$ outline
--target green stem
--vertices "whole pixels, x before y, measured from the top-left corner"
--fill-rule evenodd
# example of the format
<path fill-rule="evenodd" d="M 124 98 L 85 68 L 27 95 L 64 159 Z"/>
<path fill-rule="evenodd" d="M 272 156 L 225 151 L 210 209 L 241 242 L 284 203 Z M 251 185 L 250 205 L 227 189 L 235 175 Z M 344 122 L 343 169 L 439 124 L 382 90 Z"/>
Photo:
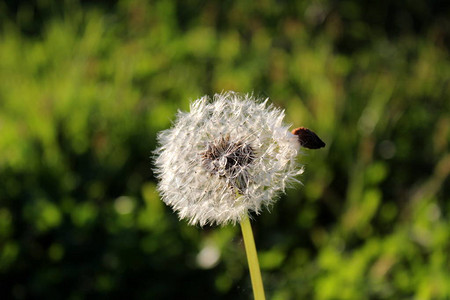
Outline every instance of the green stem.
<path fill-rule="evenodd" d="M 249 219 L 246 215 L 240 223 L 244 241 L 247 257 L 250 273 L 253 290 L 255 300 L 265 300 L 265 297 L 263 285 L 255 244 L 251 226 Z"/>

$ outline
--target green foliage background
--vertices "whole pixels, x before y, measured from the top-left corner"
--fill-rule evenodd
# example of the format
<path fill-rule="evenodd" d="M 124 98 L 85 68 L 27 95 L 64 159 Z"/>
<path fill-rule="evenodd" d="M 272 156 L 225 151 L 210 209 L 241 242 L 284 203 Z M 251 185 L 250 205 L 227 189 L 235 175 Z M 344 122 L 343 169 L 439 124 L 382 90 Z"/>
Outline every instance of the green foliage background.
<path fill-rule="evenodd" d="M 291 190 L 268 212 L 254 218 L 253 224 L 268 299 L 450 299 L 450 183 L 450 83 L 450 10 L 446 1 L 372 2 L 323 0 L 318 2 L 260 1 L 64 1 L 38 0 L 25 2 L 9 1 L 0 3 L 0 290 L 2 299 L 252 299 L 252 292 L 239 227 L 209 228 L 189 227 L 161 202 L 156 191 L 151 159 L 157 132 L 169 127 L 177 109 L 187 110 L 190 100 L 225 90 L 255 93 L 286 109 L 288 123 L 314 129 L 328 144 L 324 150 L 307 152 L 300 159 L 307 167 L 300 186 Z M 220 260 L 206 266 L 199 263 L 199 254 L 206 249 L 218 251 Z"/>

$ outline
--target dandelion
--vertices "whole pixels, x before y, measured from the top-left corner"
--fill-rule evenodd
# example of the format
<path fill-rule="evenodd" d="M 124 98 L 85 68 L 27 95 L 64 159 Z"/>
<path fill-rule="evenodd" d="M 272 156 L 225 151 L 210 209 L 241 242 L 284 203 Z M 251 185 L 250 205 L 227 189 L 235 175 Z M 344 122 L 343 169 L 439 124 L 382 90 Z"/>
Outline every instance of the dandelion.
<path fill-rule="evenodd" d="M 192 225 L 216 224 L 221 225 L 241 223 L 253 282 L 254 277 L 252 273 L 259 273 L 259 266 L 252 272 L 252 265 L 258 264 L 250 225 L 248 219 L 249 212 L 260 213 L 264 207 L 271 206 L 287 187 L 298 181 L 298 176 L 303 172 L 303 168 L 296 160 L 300 147 L 315 148 L 323 147 L 324 143 L 311 131 L 305 128 L 300 128 L 289 131 L 289 126 L 283 123 L 284 112 L 268 103 L 268 99 L 261 101 L 250 95 L 243 95 L 232 92 L 217 94 L 211 99 L 206 96 L 191 103 L 189 112 L 178 112 L 177 117 L 171 129 L 162 131 L 158 136 L 159 147 L 155 151 L 155 171 L 159 180 L 158 187 L 162 200 L 176 211 L 181 219 L 185 219 Z M 262 282 L 258 293 L 264 298 Z"/>
<path fill-rule="evenodd" d="M 156 151 L 156 171 L 159 181 L 158 188 L 164 202 L 178 212 L 180 219 L 187 219 L 190 224 L 194 225 L 238 223 L 251 211 L 259 214 L 263 208 L 272 204 L 280 193 L 289 185 L 299 180 L 295 177 L 303 172 L 303 168 L 295 161 L 300 147 L 297 136 L 289 132 L 287 125 L 283 124 L 284 112 L 268 104 L 267 101 L 259 102 L 251 96 L 230 92 L 215 95 L 213 101 L 204 97 L 192 103 L 189 112 L 179 112 L 172 128 L 161 132 L 158 137 L 160 147 Z"/>

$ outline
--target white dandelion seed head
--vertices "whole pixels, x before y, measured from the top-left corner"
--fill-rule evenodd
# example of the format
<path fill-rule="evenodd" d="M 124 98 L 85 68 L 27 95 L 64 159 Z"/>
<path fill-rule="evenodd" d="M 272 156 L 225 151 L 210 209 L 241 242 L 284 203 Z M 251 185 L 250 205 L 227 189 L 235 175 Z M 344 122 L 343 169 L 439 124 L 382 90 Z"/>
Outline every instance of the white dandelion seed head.
<path fill-rule="evenodd" d="M 283 123 L 284 111 L 274 107 L 268 103 L 268 99 L 261 101 L 248 94 L 244 95 L 233 92 L 215 94 L 212 100 L 206 96 L 191 103 L 189 112 L 178 112 L 177 117 L 172 127 L 159 133 L 158 138 L 159 147 L 155 151 L 155 172 L 159 180 L 158 187 L 162 200 L 176 211 L 181 219 L 187 219 L 190 225 L 220 224 L 237 223 L 251 211 L 259 214 L 263 208 L 272 204 L 280 194 L 291 184 L 299 181 L 295 178 L 304 170 L 296 161 L 300 145 L 296 136 L 289 132 L 287 125 Z"/>

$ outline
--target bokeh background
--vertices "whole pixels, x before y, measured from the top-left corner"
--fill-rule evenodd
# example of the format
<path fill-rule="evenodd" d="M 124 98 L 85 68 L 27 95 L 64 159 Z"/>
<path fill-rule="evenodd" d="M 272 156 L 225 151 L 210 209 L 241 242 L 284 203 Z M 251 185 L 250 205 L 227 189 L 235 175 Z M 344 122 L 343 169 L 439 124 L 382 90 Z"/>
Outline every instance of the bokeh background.
<path fill-rule="evenodd" d="M 267 299 L 450 299 L 450 150 L 450 13 L 448 1 L 294 1 L 177 1 L 92 1 L 1 1 L 0 7 L 0 299 L 252 299 L 252 291 L 239 227 L 190 227 L 159 200 L 150 155 L 155 148 L 157 132 L 169 127 L 178 109 L 187 110 L 190 102 L 204 95 L 229 90 L 254 93 L 285 109 L 288 123 L 311 128 L 328 143 L 325 150 L 307 151 L 298 159 L 307 167 L 301 185 L 289 190 L 271 210 L 255 217 L 253 223 Z"/>

